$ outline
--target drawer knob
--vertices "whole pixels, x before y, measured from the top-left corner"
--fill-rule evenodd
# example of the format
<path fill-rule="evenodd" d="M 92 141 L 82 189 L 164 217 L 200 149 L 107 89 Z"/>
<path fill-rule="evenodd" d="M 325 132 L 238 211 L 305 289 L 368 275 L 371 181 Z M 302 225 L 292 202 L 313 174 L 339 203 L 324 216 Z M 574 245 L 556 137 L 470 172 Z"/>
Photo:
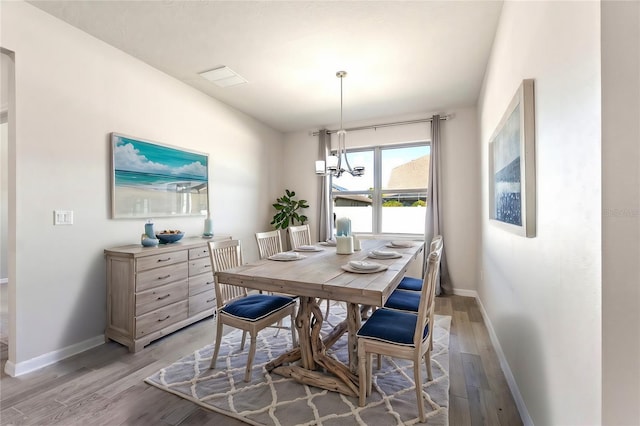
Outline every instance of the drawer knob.
<path fill-rule="evenodd" d="M 171 257 L 169 257 L 165 259 L 158 259 L 157 262 L 165 262 L 171 260 Z"/>
<path fill-rule="evenodd" d="M 162 300 L 167 298 L 170 297 L 170 294 L 167 294 L 163 296 L 157 298 L 157 300 Z"/>
<path fill-rule="evenodd" d="M 170 315 L 168 315 L 164 318 L 156 320 L 159 322 L 160 322 L 164 321 L 170 318 Z"/>
<path fill-rule="evenodd" d="M 215 298 L 211 299 L 206 300 L 206 303 L 208 303 L 212 302 L 216 300 Z"/>
<path fill-rule="evenodd" d="M 159 280 L 163 280 L 168 278 L 172 275 L 170 274 L 156 278 Z"/>

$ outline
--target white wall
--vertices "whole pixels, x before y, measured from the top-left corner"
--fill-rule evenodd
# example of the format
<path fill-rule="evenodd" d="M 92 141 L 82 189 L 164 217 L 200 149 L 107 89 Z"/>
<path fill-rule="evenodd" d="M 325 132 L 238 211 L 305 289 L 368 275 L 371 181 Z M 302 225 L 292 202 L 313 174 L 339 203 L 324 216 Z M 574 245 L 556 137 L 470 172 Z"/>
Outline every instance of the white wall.
<path fill-rule="evenodd" d="M 602 305 L 603 317 L 602 334 L 603 406 L 602 423 L 606 425 L 640 425 L 640 142 L 640 2 L 602 2 L 602 205 L 603 209 L 602 226 Z"/>
<path fill-rule="evenodd" d="M 7 165 L 8 155 L 8 122 L 0 122 L 0 279 L 2 284 L 8 277 L 7 235 L 8 233 L 8 169 Z"/>
<path fill-rule="evenodd" d="M 210 198 L 215 233 L 232 235 L 243 240 L 247 260 L 257 259 L 253 233 L 268 226 L 270 213 L 269 206 L 282 187 L 280 171 L 283 135 L 133 58 L 23 2 L 2 2 L 1 46 L 15 52 L 16 104 L 15 140 L 8 143 L 15 145 L 15 175 L 8 180 L 15 182 L 16 201 L 10 208 L 15 214 L 14 242 L 9 237 L 9 250 L 15 254 L 15 264 L 9 264 L 10 286 L 14 286 L 16 308 L 9 321 L 16 327 L 6 368 L 18 373 L 72 351 L 99 342 L 105 326 L 106 313 L 104 248 L 118 245 L 138 243 L 145 220 L 109 220 L 110 162 L 109 133 L 114 131 L 210 154 Z M 201 235 L 204 218 L 155 218 L 157 228 L 178 228 L 193 236 Z M 74 210 L 74 226 L 53 226 L 53 209 Z"/>
<path fill-rule="evenodd" d="M 443 201 L 444 215 L 443 221 L 446 250 L 450 273 L 455 291 L 462 292 L 476 289 L 477 271 L 477 251 L 480 195 L 476 115 L 476 108 L 462 108 L 446 112 L 452 118 L 441 123 L 442 133 L 442 162 L 444 189 Z M 310 131 L 287 134 L 285 141 L 285 161 L 287 165 L 283 182 L 296 182 L 288 189 L 294 189 L 299 196 L 310 201 L 310 208 L 307 213 L 312 229 L 312 237 L 317 239 L 318 208 L 317 204 L 319 179 L 314 172 L 314 163 L 318 158 L 318 137 L 309 135 Z M 423 123 L 358 131 L 348 132 L 346 142 L 348 148 L 430 140 L 430 123 Z M 345 123 L 345 128 L 426 118 L 433 114 L 387 117 L 369 121 Z M 331 130 L 340 126 L 334 124 L 325 126 Z"/>
<path fill-rule="evenodd" d="M 524 78 L 535 78 L 537 205 L 537 237 L 525 238 L 509 233 L 491 224 L 488 219 L 488 193 L 486 184 L 482 184 L 482 212 L 480 274 L 484 276 L 478 287 L 479 296 L 520 393 L 516 398 L 523 412 L 524 421 L 540 425 L 590 425 L 599 423 L 601 411 L 601 324 L 601 261 L 600 102 L 600 4 L 596 2 L 505 2 L 478 106 L 480 143 L 482 158 L 482 182 L 488 182 L 488 141 L 513 95 Z"/>
<path fill-rule="evenodd" d="M 0 282 L 4 282 L 8 277 L 7 235 L 8 231 L 8 130 L 8 98 L 10 79 L 9 77 L 13 66 L 8 55 L 0 52 Z"/>

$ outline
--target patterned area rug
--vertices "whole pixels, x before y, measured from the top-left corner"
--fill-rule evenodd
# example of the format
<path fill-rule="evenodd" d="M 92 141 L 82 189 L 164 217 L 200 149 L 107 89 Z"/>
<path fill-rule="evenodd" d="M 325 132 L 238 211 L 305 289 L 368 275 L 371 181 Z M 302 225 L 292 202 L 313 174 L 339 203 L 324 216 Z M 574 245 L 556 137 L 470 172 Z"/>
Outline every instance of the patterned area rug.
<path fill-rule="evenodd" d="M 204 407 L 254 425 L 343 425 L 347 424 L 370 425 L 410 425 L 419 423 L 414 386 L 412 362 L 384 357 L 382 370 L 377 370 L 374 356 L 373 391 L 365 407 L 358 407 L 358 399 L 322 389 L 301 384 L 289 378 L 267 373 L 264 367 L 267 363 L 291 347 L 291 334 L 282 329 L 276 338 L 274 329 L 265 329 L 258 336 L 258 344 L 251 383 L 243 382 L 245 363 L 249 344 L 248 337 L 244 352 L 240 350 L 241 331 L 235 330 L 223 337 L 216 369 L 208 369 L 214 347 L 213 343 L 161 370 L 146 379 L 147 383 L 192 401 Z M 426 382 L 426 367 L 421 363 L 425 382 L 423 386 L 428 425 L 448 426 L 449 386 L 449 365 L 448 348 L 451 316 L 436 316 L 432 359 L 433 381 Z M 332 305 L 328 323 L 322 324 L 327 333 L 346 316 L 346 312 L 339 302 Z M 345 334 L 333 347 L 330 352 L 343 362 L 347 362 L 346 343 L 347 338 Z"/>

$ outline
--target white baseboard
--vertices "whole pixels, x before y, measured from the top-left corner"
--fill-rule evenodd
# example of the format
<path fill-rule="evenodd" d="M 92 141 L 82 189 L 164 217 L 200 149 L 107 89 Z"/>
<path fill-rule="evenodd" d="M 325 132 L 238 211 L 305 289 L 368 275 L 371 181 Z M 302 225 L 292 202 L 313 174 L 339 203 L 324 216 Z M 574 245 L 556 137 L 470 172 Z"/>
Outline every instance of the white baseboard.
<path fill-rule="evenodd" d="M 34 371 L 55 363 L 79 353 L 93 348 L 105 343 L 105 339 L 104 335 L 100 335 L 70 346 L 31 359 L 23 362 L 15 363 L 11 361 L 7 361 L 5 365 L 5 373 L 12 377 L 20 376 Z"/>
<path fill-rule="evenodd" d="M 476 299 L 478 299 L 477 291 L 473 290 L 461 289 L 454 289 L 453 291 L 454 295 L 457 295 L 467 297 L 472 297 Z"/>
<path fill-rule="evenodd" d="M 483 305 L 481 300 L 474 290 L 476 300 L 488 331 L 490 339 L 498 357 L 500 365 L 513 397 L 524 425 L 527 426 L 535 426 L 529 414 L 523 399 L 502 349 L 499 341 L 492 324 Z"/>

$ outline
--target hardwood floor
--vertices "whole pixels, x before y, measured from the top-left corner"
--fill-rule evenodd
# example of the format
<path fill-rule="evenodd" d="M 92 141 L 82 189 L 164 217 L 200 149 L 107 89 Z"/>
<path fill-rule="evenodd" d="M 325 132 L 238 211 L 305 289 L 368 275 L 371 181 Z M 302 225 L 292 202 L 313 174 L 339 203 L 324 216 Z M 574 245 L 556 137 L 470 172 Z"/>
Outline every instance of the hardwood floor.
<path fill-rule="evenodd" d="M 143 379 L 186 354 L 213 341 L 214 326 L 212 320 L 204 320 L 153 343 L 137 354 L 130 354 L 124 346 L 111 342 L 35 372 L 15 378 L 0 374 L 0 425 L 229 425 L 242 425 L 239 421 L 201 408 L 190 402 L 146 384 Z M 518 425 L 522 424 L 494 351 L 475 299 L 458 296 L 437 297 L 437 313 L 453 316 L 450 345 L 450 425 Z"/>

